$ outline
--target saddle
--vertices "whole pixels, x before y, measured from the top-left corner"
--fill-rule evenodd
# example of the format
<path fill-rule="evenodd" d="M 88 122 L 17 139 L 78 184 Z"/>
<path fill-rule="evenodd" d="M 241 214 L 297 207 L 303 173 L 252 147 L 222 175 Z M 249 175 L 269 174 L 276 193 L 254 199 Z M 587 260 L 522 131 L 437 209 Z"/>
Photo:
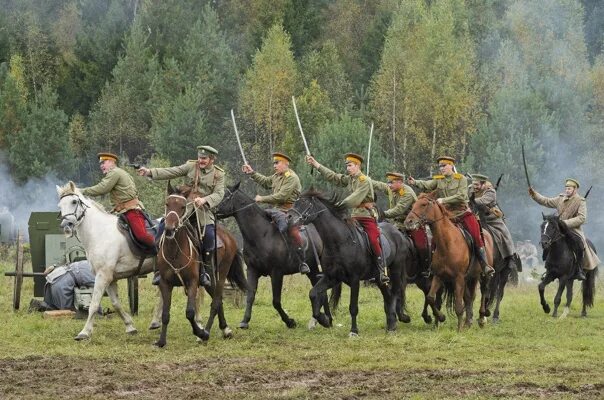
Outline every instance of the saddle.
<path fill-rule="evenodd" d="M 124 214 L 120 214 L 118 217 L 118 229 L 126 238 L 130 249 L 137 257 L 144 258 L 157 255 L 157 250 L 156 246 L 150 247 L 145 244 L 138 241 L 134 235 Z M 145 218 L 145 226 L 148 233 L 156 237 L 157 233 L 159 230 L 159 224 L 154 224 L 153 222 L 147 213 L 143 211 L 143 214 Z"/>
<path fill-rule="evenodd" d="M 381 222 L 377 224 L 380 231 L 379 240 L 380 245 L 382 249 L 382 257 L 386 262 L 388 264 L 390 260 L 390 256 L 393 254 L 392 249 L 390 243 L 386 238 L 382 231 L 381 227 L 388 222 Z M 375 256 L 372 248 L 370 244 L 368 236 L 362 226 L 355 221 L 354 223 L 355 231 L 360 244 L 362 242 L 370 255 Z"/>

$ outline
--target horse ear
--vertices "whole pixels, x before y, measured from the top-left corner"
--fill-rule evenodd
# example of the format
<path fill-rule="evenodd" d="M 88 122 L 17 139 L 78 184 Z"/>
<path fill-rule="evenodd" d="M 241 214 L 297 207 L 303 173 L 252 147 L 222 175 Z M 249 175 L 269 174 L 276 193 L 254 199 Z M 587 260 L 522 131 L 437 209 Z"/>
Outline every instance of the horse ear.
<path fill-rule="evenodd" d="M 170 195 L 176 192 L 175 191 L 175 190 L 173 186 L 172 187 L 171 182 L 172 181 L 168 180 L 167 189 L 167 194 Z"/>
<path fill-rule="evenodd" d="M 58 195 L 61 196 L 63 192 L 63 188 L 57 185 L 54 186 L 56 186 L 56 190 Z"/>
<path fill-rule="evenodd" d="M 542 212 L 542 213 L 543 220 L 547 219 L 546 218 L 545 214 Z"/>
<path fill-rule="evenodd" d="M 68 183 L 69 187 L 71 191 L 75 192 L 76 188 L 76 186 L 74 182 L 70 180 Z"/>
<path fill-rule="evenodd" d="M 238 181 L 234 186 L 233 184 L 232 191 L 235 191 L 239 189 L 241 182 L 242 181 Z"/>

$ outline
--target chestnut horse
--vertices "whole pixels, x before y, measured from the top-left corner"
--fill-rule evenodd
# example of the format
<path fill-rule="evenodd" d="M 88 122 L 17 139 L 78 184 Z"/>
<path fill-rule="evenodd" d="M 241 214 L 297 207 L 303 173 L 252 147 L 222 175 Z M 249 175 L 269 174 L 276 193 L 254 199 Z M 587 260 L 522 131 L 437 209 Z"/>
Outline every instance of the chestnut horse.
<path fill-rule="evenodd" d="M 428 194 L 421 194 L 413 206 L 405 221 L 406 228 L 411 230 L 421 226 L 428 225 L 432 232 L 435 249 L 432 259 L 432 269 L 433 275 L 430 291 L 427 298 L 436 319 L 435 323 L 444 322 L 446 318 L 437 305 L 436 296 L 439 290 L 444 286 L 447 306 L 450 310 L 453 305 L 458 319 L 458 331 L 462 330 L 464 323 L 463 319 L 464 309 L 466 313 L 465 326 L 471 326 L 473 313 L 472 307 L 476 294 L 477 284 L 481 284 L 481 300 L 479 326 L 483 326 L 488 315 L 486 307 L 488 280 L 481 280 L 481 267 L 476 257 L 472 255 L 461 228 L 452 222 L 450 213 L 437 200 L 435 192 Z M 493 243 L 491 235 L 483 230 L 488 263 L 492 266 L 493 258 Z"/>
<path fill-rule="evenodd" d="M 234 236 L 220 226 L 216 225 L 216 234 L 225 245 L 217 250 L 217 275 L 212 271 L 208 271 L 211 275 L 212 286 L 207 290 L 212 297 L 212 301 L 208 320 L 205 329 L 199 326 L 195 320 L 195 300 L 197 295 L 199 278 L 199 266 L 198 247 L 195 243 L 197 236 L 186 211 L 189 205 L 187 199 L 168 184 L 168 194 L 166 201 L 165 230 L 160 240 L 157 265 L 161 277 L 159 286 L 163 303 L 162 316 L 162 330 L 156 345 L 162 348 L 166 343 L 167 326 L 169 322 L 172 291 L 174 286 L 183 286 L 187 298 L 186 317 L 192 326 L 193 334 L 204 341 L 209 339 L 211 329 L 214 319 L 218 315 L 220 328 L 225 338 L 232 338 L 232 330 L 228 327 L 224 314 L 222 299 L 225 280 L 227 278 L 245 292 L 246 286 L 241 255 L 237 250 L 237 245 Z"/>

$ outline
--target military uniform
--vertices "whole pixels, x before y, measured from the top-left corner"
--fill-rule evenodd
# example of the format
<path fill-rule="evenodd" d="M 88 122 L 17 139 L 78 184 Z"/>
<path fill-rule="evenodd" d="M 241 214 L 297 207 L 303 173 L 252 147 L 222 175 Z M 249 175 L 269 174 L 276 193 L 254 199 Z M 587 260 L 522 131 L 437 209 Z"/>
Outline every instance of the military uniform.
<path fill-rule="evenodd" d="M 152 179 L 157 180 L 164 180 L 185 177 L 185 184 L 191 188 L 191 197 L 201 197 L 205 199 L 207 207 L 203 206 L 198 208 L 193 213 L 194 203 L 187 204 L 187 213 L 191 213 L 191 220 L 201 240 L 201 247 L 200 251 L 201 261 L 200 281 L 203 286 L 208 287 L 210 282 L 209 278 L 205 272 L 205 268 L 212 268 L 216 237 L 215 223 L 216 219 L 213 209 L 222 201 L 225 191 L 225 175 L 224 170 L 212 164 L 204 168 L 200 168 L 197 160 L 190 160 L 179 166 L 163 168 L 151 168 L 149 172 Z M 218 154 L 217 150 L 210 146 L 197 146 L 198 157 L 214 157 Z"/>
<path fill-rule="evenodd" d="M 257 202 L 271 205 L 265 211 L 273 220 L 276 224 L 279 231 L 283 234 L 287 233 L 292 240 L 295 246 L 301 273 L 305 274 L 311 272 L 308 266 L 304 261 L 303 241 L 298 226 L 288 226 L 286 211 L 292 208 L 294 202 L 298 199 L 301 192 L 301 186 L 300 179 L 294 171 L 288 168 L 287 170 L 281 173 L 275 173 L 269 177 L 263 175 L 257 172 L 251 173 L 251 178 L 262 187 L 266 189 L 272 190 L 272 194 L 263 196 L 258 196 Z M 284 153 L 276 152 L 272 154 L 274 164 L 281 161 L 288 163 L 291 162 L 291 158 Z"/>
<path fill-rule="evenodd" d="M 586 199 L 580 196 L 576 192 L 572 197 L 567 197 L 563 194 L 553 197 L 546 197 L 534 191 L 533 199 L 539 204 L 546 207 L 556 209 L 560 218 L 573 233 L 580 237 L 583 247 L 582 267 L 586 270 L 592 270 L 600 264 L 600 259 L 590 246 L 587 245 L 585 235 L 582 229 L 582 225 L 587 222 L 587 210 Z M 578 181 L 567 179 L 567 186 L 570 182 L 575 182 L 578 189 Z"/>
<path fill-rule="evenodd" d="M 333 183 L 338 186 L 346 187 L 350 194 L 340 202 L 340 205 L 351 209 L 351 217 L 362 226 L 367 234 L 373 252 L 380 276 L 380 282 L 386 285 L 389 281 L 385 269 L 385 263 L 382 257 L 382 250 L 379 241 L 379 229 L 376 221 L 377 213 L 375 207 L 373 196 L 373 187 L 370 179 L 360 171 L 353 175 L 337 173 L 322 165 L 317 169 L 326 180 Z M 347 163 L 351 162 L 361 166 L 363 159 L 360 155 L 353 153 L 348 153 L 345 158 Z"/>
<path fill-rule="evenodd" d="M 515 246 L 511 235 L 503 219 L 503 213 L 497 203 L 497 194 L 495 190 L 492 186 L 487 184 L 485 188 L 479 191 L 473 191 L 470 196 L 475 204 L 483 207 L 486 211 L 484 223 L 489 227 L 495 243 L 502 258 L 507 259 L 511 266 L 512 258 L 515 253 Z M 488 177 L 480 174 L 472 174 L 473 180 L 488 183 Z"/>
<path fill-rule="evenodd" d="M 452 214 L 452 219 L 457 222 L 460 222 L 472 237 L 477 251 L 478 258 L 483 270 L 483 274 L 490 275 L 494 274 L 494 269 L 488 264 L 482 236 L 480 226 L 475 216 L 468 206 L 469 199 L 468 194 L 468 183 L 467 178 L 463 175 L 458 173 L 454 173 L 450 175 L 435 175 L 431 181 L 416 180 L 415 185 L 418 189 L 426 191 L 436 191 L 438 200 L 440 199 L 445 208 Z M 437 159 L 438 164 L 445 164 L 454 165 L 456 159 L 446 156 L 442 156 Z"/>
<path fill-rule="evenodd" d="M 93 186 L 81 189 L 82 195 L 94 197 L 109 194 L 111 204 L 113 208 L 112 212 L 116 214 L 124 214 L 129 224 L 136 239 L 140 242 L 150 247 L 155 247 L 155 242 L 153 236 L 148 233 L 146 229 L 145 222 L 146 218 L 142 212 L 143 206 L 138 197 L 138 193 L 133 178 L 125 171 L 117 166 L 108 171 L 100 182 Z M 98 153 L 100 163 L 110 160 L 117 164 L 118 157 L 111 153 Z"/>

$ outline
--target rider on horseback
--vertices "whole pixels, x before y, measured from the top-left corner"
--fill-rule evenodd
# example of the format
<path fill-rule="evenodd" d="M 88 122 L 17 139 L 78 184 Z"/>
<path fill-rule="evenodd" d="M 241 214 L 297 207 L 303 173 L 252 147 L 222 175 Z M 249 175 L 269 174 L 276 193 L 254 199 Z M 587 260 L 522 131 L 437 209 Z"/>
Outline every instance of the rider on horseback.
<path fill-rule="evenodd" d="M 212 268 L 215 249 L 215 216 L 212 210 L 222 201 L 225 192 L 224 185 L 225 178 L 224 170 L 214 164 L 218 151 L 210 146 L 197 146 L 198 156 L 197 160 L 190 160 L 179 166 L 164 168 L 149 168 L 141 167 L 137 173 L 142 176 L 148 176 L 155 180 L 165 180 L 180 177 L 186 177 L 184 184 L 191 188 L 191 193 L 196 196 L 193 200 L 196 207 L 196 211 L 191 214 L 190 219 L 199 236 L 200 242 L 200 282 L 202 286 L 209 287 L 211 282 L 206 270 Z M 153 281 L 159 283 L 159 278 L 157 274 Z"/>
<path fill-rule="evenodd" d="M 453 214 L 453 218 L 456 222 L 460 222 L 473 238 L 477 256 L 481 266 L 483 275 L 488 276 L 492 276 L 495 271 L 488 263 L 483 239 L 481 233 L 479 224 L 475 216 L 468 207 L 467 178 L 463 175 L 456 172 L 454 167 L 455 159 L 451 157 L 443 156 L 437 159 L 440 175 L 434 175 L 433 179 L 425 181 L 421 180 L 416 180 L 410 176 L 407 183 L 421 190 L 437 192 L 438 203 L 443 204 L 447 210 Z"/>
<path fill-rule="evenodd" d="M 266 189 L 271 189 L 273 194 L 264 196 L 256 195 L 254 199 L 257 203 L 264 203 L 274 206 L 264 210 L 276 224 L 279 231 L 283 236 L 288 232 L 295 247 L 295 253 L 298 258 L 300 273 L 307 274 L 311 271 L 309 267 L 304 261 L 304 256 L 303 241 L 300 235 L 299 228 L 295 226 L 288 227 L 287 216 L 287 212 L 298 198 L 301 191 L 301 185 L 298 175 L 288 166 L 292 159 L 284 153 L 276 152 L 272 154 L 273 160 L 273 167 L 275 172 L 272 176 L 268 177 L 254 171 L 252 167 L 248 164 L 242 165 L 242 171 L 250 176 L 257 183 Z"/>
<path fill-rule="evenodd" d="M 555 208 L 561 220 L 569 229 L 571 234 L 569 238 L 576 257 L 576 272 L 575 279 L 580 280 L 586 280 L 584 269 L 591 270 L 600 264 L 600 260 L 591 247 L 586 244 L 586 239 L 583 231 L 581 227 L 587 220 L 587 212 L 586 199 L 578 195 L 579 181 L 570 178 L 565 181 L 565 190 L 563 194 L 551 198 L 545 197 L 535 191 L 533 187 L 529 187 L 528 191 L 531 198 L 539 204 L 549 208 Z"/>
<path fill-rule="evenodd" d="M 385 218 L 389 219 L 401 232 L 406 232 L 404 222 L 411 209 L 413 204 L 418 199 L 412 188 L 404 184 L 404 175 L 396 172 L 386 172 L 387 183 L 374 180 L 372 182 L 374 189 L 380 190 L 387 194 L 389 207 L 383 214 Z M 425 226 L 421 226 L 414 230 L 408 231 L 409 236 L 412 240 L 417 250 L 418 254 L 419 269 L 424 273 L 429 274 L 430 258 L 430 250 L 428 244 L 428 238 Z"/>
<path fill-rule="evenodd" d="M 359 223 L 363 228 L 367 234 L 375 259 L 375 263 L 379 272 L 379 280 L 381 285 L 386 285 L 390 282 L 385 269 L 385 262 L 382 256 L 382 250 L 379 241 L 380 232 L 376 220 L 376 211 L 373 196 L 373 188 L 368 177 L 361 172 L 361 166 L 363 159 L 360 155 L 353 153 L 348 153 L 345 155 L 347 175 L 337 173 L 320 164 L 310 155 L 306 156 L 306 161 L 315 168 L 329 181 L 339 186 L 347 187 L 351 194 L 339 203 L 339 204 L 352 209 L 352 219 Z"/>
<path fill-rule="evenodd" d="M 515 246 L 511 235 L 503 219 L 503 213 L 497 203 L 497 193 L 488 180 L 487 176 L 480 174 L 471 174 L 472 180 L 470 198 L 471 202 L 485 210 L 485 222 L 491 229 L 493 238 L 502 257 L 506 262 L 509 269 L 514 270 L 516 266 L 515 257 Z"/>
<path fill-rule="evenodd" d="M 98 153 L 99 165 L 102 172 L 105 176 L 99 183 L 93 186 L 80 189 L 83 195 L 92 197 L 104 195 L 108 193 L 114 214 L 124 214 L 129 224 L 133 234 L 138 241 L 151 248 L 155 246 L 154 237 L 147 232 L 145 225 L 145 216 L 142 211 L 144 209 L 142 204 L 138 198 L 138 193 L 133 178 L 125 171 L 117 166 L 118 157 L 114 154 L 110 153 Z"/>

